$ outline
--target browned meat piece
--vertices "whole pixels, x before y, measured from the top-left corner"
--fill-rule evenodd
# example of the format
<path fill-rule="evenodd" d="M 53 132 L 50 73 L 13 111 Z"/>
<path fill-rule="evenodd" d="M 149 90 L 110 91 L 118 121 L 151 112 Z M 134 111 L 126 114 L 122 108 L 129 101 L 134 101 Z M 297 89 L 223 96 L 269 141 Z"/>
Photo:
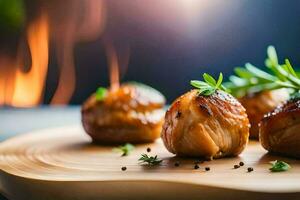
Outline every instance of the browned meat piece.
<path fill-rule="evenodd" d="M 228 156 L 235 156 L 241 153 L 247 144 L 249 135 L 249 123 L 246 112 L 242 105 L 233 97 L 225 92 L 219 91 L 209 96 L 205 96 L 199 95 L 197 90 L 191 90 L 174 101 L 166 114 L 162 132 L 162 138 L 167 149 L 171 152 L 180 156 L 190 156 L 212 158 L 218 158 Z"/>
<path fill-rule="evenodd" d="M 288 99 L 289 95 L 288 91 L 285 89 L 278 89 L 280 90 L 267 91 L 245 96 L 239 99 L 241 103 L 245 108 L 251 125 L 250 132 L 250 138 L 257 139 L 258 139 L 259 131 L 258 125 L 264 115 L 273 110 L 279 105 L 286 101 Z"/>
<path fill-rule="evenodd" d="M 274 111 L 267 114 L 262 120 L 260 124 L 260 140 L 263 147 L 267 150 L 271 152 L 277 153 L 293 157 L 300 158 L 300 99 L 293 99 L 288 101 L 284 104 L 275 109 Z"/>
<path fill-rule="evenodd" d="M 160 136 L 163 120 L 165 99 L 162 94 L 150 87 L 140 84 L 124 84 L 118 89 L 113 91 L 109 90 L 104 99 L 100 101 L 95 99 L 97 98 L 93 95 L 82 105 L 82 121 L 85 131 L 92 137 L 95 142 L 102 143 L 123 143 L 127 142 L 136 143 L 151 142 Z"/>

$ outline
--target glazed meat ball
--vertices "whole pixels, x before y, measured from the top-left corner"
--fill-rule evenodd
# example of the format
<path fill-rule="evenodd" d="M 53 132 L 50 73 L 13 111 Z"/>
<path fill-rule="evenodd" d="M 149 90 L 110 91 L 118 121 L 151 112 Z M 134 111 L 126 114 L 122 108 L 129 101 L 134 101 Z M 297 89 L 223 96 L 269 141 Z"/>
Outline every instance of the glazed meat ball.
<path fill-rule="evenodd" d="M 232 96 L 222 91 L 217 90 L 214 94 L 207 96 L 200 95 L 197 90 L 191 90 L 174 101 L 166 113 L 162 133 L 162 138 L 166 147 L 170 152 L 181 156 L 204 157 L 208 159 L 225 157 L 226 156 L 235 156 L 241 153 L 247 144 L 249 135 L 249 123 L 246 112 L 242 105 Z"/>
<path fill-rule="evenodd" d="M 275 109 L 274 111 L 267 114 L 262 120 L 260 124 L 260 141 L 263 147 L 268 151 L 284 155 L 293 157 L 300 158 L 300 131 L 299 133 L 300 127 L 300 99 L 291 99 L 284 104 Z"/>
<path fill-rule="evenodd" d="M 289 94 L 287 90 L 285 89 L 278 89 L 280 90 L 267 91 L 259 92 L 261 93 L 251 94 L 247 95 L 239 99 L 241 103 L 245 108 L 251 125 L 250 132 L 250 138 L 257 139 L 259 134 L 259 129 L 258 125 L 264 115 L 273 110 L 278 106 L 284 102 L 289 98 Z"/>
<path fill-rule="evenodd" d="M 82 108 L 82 123 L 85 130 L 92 138 L 94 142 L 101 143 L 123 143 L 127 142 L 134 143 L 139 143 L 152 142 L 160 136 L 161 129 L 163 121 L 164 112 L 163 108 L 165 103 L 165 98 L 161 93 L 150 87 L 142 84 L 123 84 L 121 87 L 115 90 L 109 90 L 102 101 L 98 101 L 94 93 L 83 105 Z"/>

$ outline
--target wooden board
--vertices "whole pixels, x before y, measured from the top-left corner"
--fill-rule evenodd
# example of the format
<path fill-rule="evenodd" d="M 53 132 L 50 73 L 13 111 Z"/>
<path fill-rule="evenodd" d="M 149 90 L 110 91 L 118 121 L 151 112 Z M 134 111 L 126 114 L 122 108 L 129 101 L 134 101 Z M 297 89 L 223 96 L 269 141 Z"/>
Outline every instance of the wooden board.
<path fill-rule="evenodd" d="M 11 199 L 154 199 L 193 199 L 197 198 L 206 199 L 254 199 L 266 198 L 279 199 L 300 199 L 300 161 L 269 155 L 263 150 L 258 142 L 250 142 L 246 150 L 238 157 L 207 161 L 200 165 L 200 169 L 194 170 L 194 159 L 186 159 L 178 158 L 167 152 L 160 140 L 152 144 L 138 145 L 133 153 L 126 157 L 121 157 L 119 153 L 113 152 L 111 146 L 99 146 L 92 144 L 90 139 L 80 127 L 65 127 L 61 128 L 38 131 L 10 139 L 0 144 L 0 186 L 3 193 Z M 150 155 L 157 155 L 164 160 L 160 167 L 141 166 L 138 162 L 141 153 L 146 153 L 146 147 L 151 147 Z M 277 159 L 287 161 L 292 165 L 292 169 L 286 172 L 278 173 L 269 172 L 269 161 Z M 233 169 L 233 165 L 242 161 L 246 164 L 238 169 Z M 247 167 L 254 167 L 254 172 L 247 173 Z M 180 161 L 180 167 L 174 167 L 174 161 Z M 121 166 L 127 166 L 126 172 L 121 170 Z M 205 172 L 204 167 L 210 167 L 210 171 Z"/>

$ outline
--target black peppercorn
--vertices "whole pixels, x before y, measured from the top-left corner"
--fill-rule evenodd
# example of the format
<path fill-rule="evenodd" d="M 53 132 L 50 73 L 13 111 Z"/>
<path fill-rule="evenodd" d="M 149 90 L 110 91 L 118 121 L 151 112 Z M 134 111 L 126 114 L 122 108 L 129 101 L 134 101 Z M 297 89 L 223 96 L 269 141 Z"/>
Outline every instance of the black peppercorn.
<path fill-rule="evenodd" d="M 149 146 L 147 149 L 147 152 L 151 152 L 151 148 Z"/>
<path fill-rule="evenodd" d="M 174 166 L 177 167 L 181 164 L 177 161 L 177 162 L 174 163 Z"/>
<path fill-rule="evenodd" d="M 199 169 L 199 165 L 197 163 L 194 167 L 194 169 Z"/>
<path fill-rule="evenodd" d="M 121 168 L 122 171 L 124 171 L 128 168 L 124 166 L 124 167 Z"/>
<path fill-rule="evenodd" d="M 244 162 L 240 162 L 239 164 L 240 166 L 244 166 Z"/>
<path fill-rule="evenodd" d="M 239 165 L 234 165 L 234 169 L 236 169 L 240 167 Z"/>
<path fill-rule="evenodd" d="M 210 167 L 205 167 L 206 172 L 207 171 L 210 171 Z"/>
<path fill-rule="evenodd" d="M 248 167 L 247 170 L 248 172 L 252 172 L 254 169 L 252 167 Z"/>

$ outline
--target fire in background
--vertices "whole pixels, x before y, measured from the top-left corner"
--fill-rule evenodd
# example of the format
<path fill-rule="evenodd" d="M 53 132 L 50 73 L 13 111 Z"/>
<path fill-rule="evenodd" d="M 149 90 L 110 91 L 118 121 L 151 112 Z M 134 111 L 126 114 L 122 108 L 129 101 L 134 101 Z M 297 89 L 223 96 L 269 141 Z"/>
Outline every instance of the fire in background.
<path fill-rule="evenodd" d="M 111 74 L 105 73 L 111 80 L 113 88 L 123 78 L 116 75 L 125 73 L 128 63 L 130 70 L 129 54 L 130 52 L 130 60 L 135 59 L 137 55 L 132 53 L 132 49 L 136 49 L 144 35 L 151 33 L 152 37 L 158 37 L 169 41 L 182 39 L 180 49 L 187 48 L 188 41 L 197 26 L 202 26 L 206 23 L 212 23 L 212 16 L 222 13 L 225 9 L 229 9 L 228 13 L 237 7 L 230 3 L 214 0 L 175 0 L 167 0 L 139 1 L 71 0 L 62 1 L 56 0 L 1 0 L 7 5 L 0 5 L 2 9 L 0 15 L 5 16 L 1 22 L 0 26 L 7 30 L 1 31 L 3 43 L 0 48 L 0 106 L 32 107 L 45 102 L 45 84 L 51 70 L 51 61 L 59 66 L 57 83 L 49 82 L 56 88 L 52 91 L 47 91 L 47 97 L 51 92 L 49 104 L 67 104 L 70 100 L 78 84 L 81 74 L 76 74 L 77 63 L 74 54 L 77 44 L 81 42 L 92 42 L 100 38 L 106 57 L 107 65 L 98 67 L 102 69 L 110 66 Z M 131 26 L 135 21 L 142 25 L 134 28 L 139 30 L 139 34 L 132 34 Z M 128 21 L 118 21 L 117 26 L 111 23 L 116 15 Z M 150 46 L 159 44 L 153 44 L 149 41 L 141 41 Z M 148 73 L 140 69 L 135 73 L 141 76 L 141 72 Z M 141 68 L 148 64 L 150 60 L 145 60 Z M 174 48 L 170 46 L 170 55 Z M 110 27 L 106 26 L 110 22 Z M 160 30 L 159 35 L 156 30 Z M 100 85 L 94 85 L 95 88 Z M 159 84 L 156 80 L 155 84 Z"/>
<path fill-rule="evenodd" d="M 6 29 L 3 37 L 7 37 L 14 32 L 15 47 L 11 47 L 12 43 L 4 47 L 0 56 L 0 106 L 3 105 L 21 107 L 29 107 L 37 105 L 43 101 L 43 97 L 49 62 L 49 45 L 52 45 L 56 52 L 56 58 L 60 68 L 57 88 L 52 97 L 51 104 L 64 104 L 68 103 L 75 89 L 75 83 L 76 81 L 74 63 L 74 46 L 77 42 L 94 40 L 101 35 L 104 26 L 105 18 L 105 6 L 103 1 L 99 0 L 75 0 L 61 1 L 57 0 L 51 1 L 32 1 L 10 0 L 3 0 L 0 5 L 2 9 L 2 21 L 1 27 Z"/>

